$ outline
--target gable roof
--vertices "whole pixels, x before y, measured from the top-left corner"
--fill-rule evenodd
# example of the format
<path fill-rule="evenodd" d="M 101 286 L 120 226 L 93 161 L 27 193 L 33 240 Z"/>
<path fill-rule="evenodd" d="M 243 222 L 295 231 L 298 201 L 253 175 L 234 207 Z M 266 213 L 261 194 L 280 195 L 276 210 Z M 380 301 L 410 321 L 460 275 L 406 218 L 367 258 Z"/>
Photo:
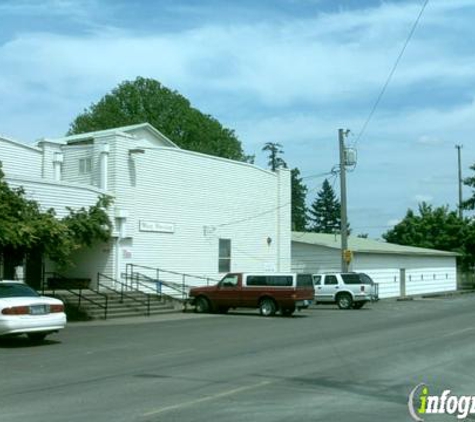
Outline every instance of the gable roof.
<path fill-rule="evenodd" d="M 43 138 L 37 142 L 45 142 L 43 141 L 65 144 L 93 138 L 115 134 L 125 135 L 133 137 L 135 132 L 144 131 L 148 132 L 162 144 L 169 147 L 179 148 L 176 144 L 149 123 L 141 123 L 137 124 L 91 132 L 81 133 L 83 134 L 72 135 L 54 139 Z"/>
<path fill-rule="evenodd" d="M 394 254 L 403 255 L 434 256 L 460 256 L 460 254 L 455 252 L 450 252 L 410 246 L 399 245 L 377 240 L 348 236 L 348 248 L 356 253 Z M 341 235 L 316 233 L 298 232 L 292 232 L 292 242 L 326 247 L 341 250 Z"/>
<path fill-rule="evenodd" d="M 40 150 L 38 147 L 23 143 L 14 139 L 0 134 L 0 141 L 2 141 L 10 143 L 15 145 L 16 146 L 22 147 L 28 149 L 33 150 L 39 153 L 41 152 L 41 148 Z"/>

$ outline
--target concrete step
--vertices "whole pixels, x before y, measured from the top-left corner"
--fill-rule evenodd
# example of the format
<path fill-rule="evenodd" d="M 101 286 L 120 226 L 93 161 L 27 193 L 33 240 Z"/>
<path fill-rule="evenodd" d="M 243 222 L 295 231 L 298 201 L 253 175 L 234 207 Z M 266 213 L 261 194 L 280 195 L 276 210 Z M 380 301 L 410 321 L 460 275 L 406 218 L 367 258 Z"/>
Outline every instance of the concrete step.
<path fill-rule="evenodd" d="M 135 317 L 151 315 L 156 315 L 174 313 L 182 312 L 182 309 L 178 309 L 173 307 L 164 307 L 162 308 L 150 309 L 150 314 L 147 314 L 146 309 L 130 309 L 124 308 L 108 309 L 107 318 L 108 319 L 118 318 Z M 87 312 L 88 316 L 93 319 L 104 319 L 104 311 L 99 309 L 88 309 Z"/>
<path fill-rule="evenodd" d="M 147 296 L 140 292 L 127 292 L 127 296 L 123 296 L 119 293 L 107 292 L 108 304 L 107 318 L 115 318 L 141 316 L 147 315 Z M 81 310 L 87 313 L 88 316 L 93 319 L 104 319 L 104 308 L 96 304 L 106 305 L 104 296 L 95 292 L 88 290 L 84 290 L 80 293 L 83 297 L 81 301 Z M 182 308 L 178 301 L 166 300 L 158 296 L 150 295 L 150 315 L 154 315 L 164 313 L 181 312 Z M 53 295 L 74 306 L 77 306 L 79 299 L 77 295 L 67 291 L 55 291 Z M 45 295 L 53 296 L 52 292 L 45 292 Z M 97 303 L 90 302 L 91 300 Z"/>

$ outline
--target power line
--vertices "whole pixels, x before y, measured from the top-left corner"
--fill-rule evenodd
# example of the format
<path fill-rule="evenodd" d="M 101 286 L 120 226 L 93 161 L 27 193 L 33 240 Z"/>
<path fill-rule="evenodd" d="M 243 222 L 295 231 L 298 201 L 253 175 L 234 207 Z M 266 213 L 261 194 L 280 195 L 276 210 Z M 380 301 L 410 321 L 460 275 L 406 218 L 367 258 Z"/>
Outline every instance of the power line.
<path fill-rule="evenodd" d="M 291 200 L 283 204 L 261 212 L 238 220 L 234 220 L 229 222 L 216 225 L 209 225 L 212 227 L 217 228 L 222 227 L 239 224 L 249 221 L 274 212 L 282 208 L 289 206 L 293 202 Z M 307 191 L 307 195 L 321 188 L 317 186 Z M 336 181 L 336 174 L 333 170 L 324 174 L 332 174 Z"/>
<path fill-rule="evenodd" d="M 382 89 L 379 94 L 359 134 L 355 142 L 356 144 L 363 135 L 377 108 L 391 80 L 408 45 L 415 31 L 418 24 L 427 5 L 430 0 L 425 0 L 420 11 L 402 48 L 384 84 Z"/>

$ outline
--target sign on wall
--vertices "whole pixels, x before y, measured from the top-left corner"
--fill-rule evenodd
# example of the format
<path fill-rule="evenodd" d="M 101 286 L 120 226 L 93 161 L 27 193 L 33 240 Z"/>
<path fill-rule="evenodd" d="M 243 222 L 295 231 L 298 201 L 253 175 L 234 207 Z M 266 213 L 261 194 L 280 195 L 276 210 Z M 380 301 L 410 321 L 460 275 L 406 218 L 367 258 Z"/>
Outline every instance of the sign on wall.
<path fill-rule="evenodd" d="M 175 224 L 155 221 L 145 220 L 140 220 L 139 223 L 139 229 L 140 231 L 149 232 L 153 232 L 174 233 L 175 231 Z"/>

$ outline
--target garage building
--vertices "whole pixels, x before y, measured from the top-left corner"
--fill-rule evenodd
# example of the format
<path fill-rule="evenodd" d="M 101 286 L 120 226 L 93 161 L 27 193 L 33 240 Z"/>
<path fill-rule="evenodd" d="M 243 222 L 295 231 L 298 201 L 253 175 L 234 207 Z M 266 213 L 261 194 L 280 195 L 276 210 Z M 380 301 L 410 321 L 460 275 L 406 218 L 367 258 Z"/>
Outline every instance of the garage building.
<path fill-rule="evenodd" d="M 383 298 L 406 296 L 448 291 L 453 291 L 457 289 L 457 270 L 456 261 L 457 253 L 392 244 L 381 241 L 349 236 L 348 245 L 353 254 L 350 266 L 350 271 L 363 272 L 369 275 L 373 280 L 379 284 L 379 296 Z M 297 232 L 293 232 L 291 254 L 292 270 L 296 271 L 317 273 L 337 271 L 341 270 L 341 240 L 340 235 Z"/>

